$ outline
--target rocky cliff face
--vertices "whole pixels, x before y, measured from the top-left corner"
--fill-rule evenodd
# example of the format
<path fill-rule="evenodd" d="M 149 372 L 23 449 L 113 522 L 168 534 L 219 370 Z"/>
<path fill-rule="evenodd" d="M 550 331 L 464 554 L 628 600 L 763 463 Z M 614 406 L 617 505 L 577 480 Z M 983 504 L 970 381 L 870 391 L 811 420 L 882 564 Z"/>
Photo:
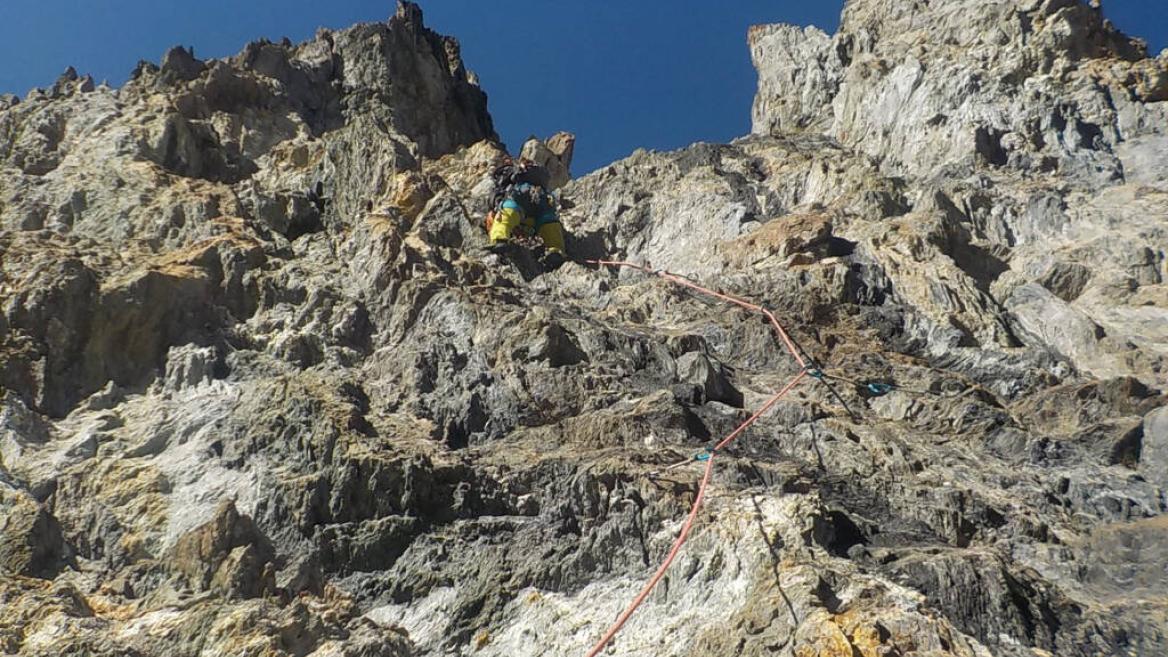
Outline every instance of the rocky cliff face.
<path fill-rule="evenodd" d="M 698 465 L 664 471 L 730 430 L 797 370 L 760 320 L 635 273 L 602 271 L 574 262 L 546 273 L 530 254 L 484 252 L 485 175 L 504 153 L 455 41 L 426 30 L 417 7 L 403 2 L 389 22 L 323 33 L 303 45 L 255 43 L 230 60 L 204 62 L 177 48 L 116 91 L 68 73 L 51 89 L 0 103 L 0 645 L 10 655 L 583 655 L 665 554 L 696 491 Z M 1082 2 L 850 1 L 837 36 L 785 26 L 755 27 L 749 38 L 760 79 L 752 136 L 665 153 L 639 152 L 561 190 L 572 255 L 638 259 L 765 302 L 833 379 L 803 384 L 721 458 L 707 508 L 673 572 L 616 639 L 611 655 L 1163 655 L 1167 650 L 1168 373 L 1168 269 L 1168 57 L 1152 59 Z M 524 149 L 568 169 L 570 136 Z M 867 381 L 892 384 L 889 394 L 872 394 Z"/>

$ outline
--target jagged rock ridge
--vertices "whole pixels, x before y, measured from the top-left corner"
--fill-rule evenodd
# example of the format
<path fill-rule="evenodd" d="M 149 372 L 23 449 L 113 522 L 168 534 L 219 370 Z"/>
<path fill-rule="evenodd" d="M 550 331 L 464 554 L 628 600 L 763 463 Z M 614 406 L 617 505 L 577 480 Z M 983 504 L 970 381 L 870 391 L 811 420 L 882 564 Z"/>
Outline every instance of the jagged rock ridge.
<path fill-rule="evenodd" d="M 636 274 L 603 272 L 572 262 L 550 273 L 522 251 L 505 258 L 482 250 L 486 175 L 504 152 L 455 42 L 425 29 L 419 8 L 403 2 L 388 22 L 322 33 L 302 44 L 256 42 L 231 59 L 204 62 L 177 48 L 116 91 L 69 72 L 50 90 L 0 101 L 0 386 L 0 647 L 16 655 L 583 655 L 667 550 L 696 489 L 697 469 L 659 472 L 731 429 L 795 371 L 764 323 Z M 1166 413 L 1168 172 L 1164 147 L 1168 64 L 1106 25 L 1098 10 L 1076 1 L 899 3 L 850 0 L 837 35 L 779 25 L 754 28 L 749 41 L 760 79 L 752 136 L 665 153 L 641 151 L 560 190 L 572 254 L 644 260 L 766 302 L 829 373 L 858 382 L 803 385 L 721 459 L 708 508 L 675 571 L 615 641 L 613 655 L 1160 655 L 1166 652 L 1164 509 L 1168 508 L 1168 417 Z M 568 173 L 572 138 L 562 135 L 523 149 Z M 872 395 L 868 379 L 897 385 L 889 395 Z"/>

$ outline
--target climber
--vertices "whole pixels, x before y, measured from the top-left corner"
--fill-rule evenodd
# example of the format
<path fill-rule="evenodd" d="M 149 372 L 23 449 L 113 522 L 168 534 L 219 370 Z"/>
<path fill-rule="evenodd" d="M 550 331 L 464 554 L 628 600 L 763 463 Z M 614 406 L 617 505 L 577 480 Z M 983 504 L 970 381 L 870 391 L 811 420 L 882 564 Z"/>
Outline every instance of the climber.
<path fill-rule="evenodd" d="M 508 160 L 495 169 L 492 175 L 495 187 L 487 220 L 488 235 L 492 246 L 509 242 L 519 232 L 523 235 L 530 236 L 539 235 L 552 259 L 562 262 L 565 246 L 562 228 L 557 215 L 554 198 L 547 192 L 549 176 L 546 169 L 529 161 L 521 159 L 517 161 Z"/>

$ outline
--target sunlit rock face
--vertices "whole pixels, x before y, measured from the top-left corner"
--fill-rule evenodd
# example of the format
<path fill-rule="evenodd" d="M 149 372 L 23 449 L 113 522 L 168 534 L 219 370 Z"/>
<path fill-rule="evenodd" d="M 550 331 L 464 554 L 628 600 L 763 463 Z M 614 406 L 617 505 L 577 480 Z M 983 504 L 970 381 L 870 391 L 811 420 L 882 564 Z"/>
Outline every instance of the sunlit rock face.
<path fill-rule="evenodd" d="M 253 656 L 584 655 L 665 556 L 694 497 L 702 466 L 683 463 L 732 429 L 799 370 L 760 318 L 635 271 L 600 271 L 584 259 L 625 259 L 680 273 L 769 307 L 830 378 L 805 382 L 720 456 L 705 508 L 675 567 L 615 640 L 612 655 L 1069 655 L 1166 655 L 1168 456 L 1168 269 L 1168 60 L 1152 58 L 1083 2 L 851 1 L 836 35 L 790 26 L 755 26 L 748 41 L 760 78 L 752 134 L 728 143 L 635 154 L 576 181 L 569 178 L 574 137 L 564 132 L 521 148 L 552 171 L 572 261 L 550 271 L 535 252 L 486 250 L 489 173 L 507 155 L 455 41 L 426 29 L 419 8 L 402 2 L 387 22 L 323 32 L 304 44 L 256 42 L 231 59 L 207 61 L 176 48 L 115 91 L 69 71 L 50 89 L 0 100 L 0 644 L 11 655 Z"/>

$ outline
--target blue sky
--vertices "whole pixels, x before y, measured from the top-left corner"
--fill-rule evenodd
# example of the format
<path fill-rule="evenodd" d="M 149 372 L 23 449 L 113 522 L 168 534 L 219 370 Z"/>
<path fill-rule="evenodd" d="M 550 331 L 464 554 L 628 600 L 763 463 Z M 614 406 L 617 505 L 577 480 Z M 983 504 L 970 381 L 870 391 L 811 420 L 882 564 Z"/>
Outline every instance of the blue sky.
<path fill-rule="evenodd" d="M 751 102 L 756 81 L 744 39 L 749 24 L 784 22 L 816 25 L 830 32 L 836 28 L 842 0 L 809 1 L 775 0 L 649 0 L 553 2 L 533 0 L 421 0 L 430 27 L 459 38 L 467 65 L 478 74 L 490 98 L 490 109 L 502 138 L 514 148 L 529 134 L 546 135 L 563 128 L 579 135 L 574 173 L 581 174 L 626 155 L 638 147 L 668 149 L 699 141 L 726 141 L 749 131 Z M 48 85 L 68 66 L 120 85 L 140 58 L 156 61 L 170 45 L 191 45 L 200 57 L 221 57 L 237 53 L 245 43 L 258 37 L 308 39 L 319 25 L 338 29 L 359 21 L 384 20 L 393 10 L 393 0 L 248 0 L 185 0 L 0 0 L 0 91 L 24 95 L 31 87 Z M 1149 40 L 1153 53 L 1168 46 L 1168 0 L 1104 0 L 1105 13 L 1123 30 Z"/>

